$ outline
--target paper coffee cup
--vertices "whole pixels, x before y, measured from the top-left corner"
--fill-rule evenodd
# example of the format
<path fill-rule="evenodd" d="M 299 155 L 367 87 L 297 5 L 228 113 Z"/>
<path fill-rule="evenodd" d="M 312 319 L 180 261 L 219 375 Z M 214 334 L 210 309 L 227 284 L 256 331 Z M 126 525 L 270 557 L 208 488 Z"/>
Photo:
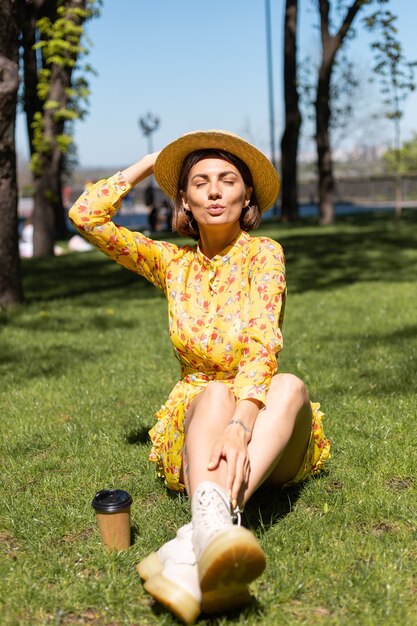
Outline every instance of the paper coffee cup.
<path fill-rule="evenodd" d="M 102 541 L 108 548 L 118 550 L 118 551 L 127 549 L 131 544 L 130 509 L 133 500 L 128 492 L 120 489 L 106 490 L 107 489 L 97 492 L 92 502 L 92 505 L 96 513 L 96 517 Z"/>

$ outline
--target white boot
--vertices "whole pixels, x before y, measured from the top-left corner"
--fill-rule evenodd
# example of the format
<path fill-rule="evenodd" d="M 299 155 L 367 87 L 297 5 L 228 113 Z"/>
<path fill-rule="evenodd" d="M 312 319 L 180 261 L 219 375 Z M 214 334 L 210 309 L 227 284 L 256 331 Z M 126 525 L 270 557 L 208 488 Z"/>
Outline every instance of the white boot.
<path fill-rule="evenodd" d="M 145 581 L 154 576 L 162 572 L 164 562 L 168 559 L 175 560 L 176 555 L 181 555 L 184 549 L 186 553 L 193 549 L 192 544 L 192 524 L 190 522 L 178 529 L 176 537 L 161 546 L 157 552 L 153 552 L 143 559 L 137 564 L 136 568 L 141 578 Z M 196 563 L 195 556 L 193 558 Z"/>
<path fill-rule="evenodd" d="M 145 590 L 172 612 L 182 621 L 186 624 L 193 624 L 201 611 L 201 593 L 199 584 L 197 563 L 194 552 L 191 539 L 192 533 L 192 525 L 188 524 L 178 530 L 176 537 L 162 546 L 156 553 L 152 553 L 137 565 L 138 573 L 145 582 L 144 586 Z"/>
<path fill-rule="evenodd" d="M 225 491 L 218 485 L 212 482 L 205 481 L 199 484 L 192 500 L 192 515 L 193 533 L 192 538 L 195 554 L 197 558 L 200 584 L 202 595 L 202 610 L 208 612 L 216 612 L 238 607 L 250 602 L 250 594 L 247 585 L 261 574 L 266 565 L 265 556 L 254 535 L 248 530 L 240 526 L 233 525 L 229 500 Z"/>

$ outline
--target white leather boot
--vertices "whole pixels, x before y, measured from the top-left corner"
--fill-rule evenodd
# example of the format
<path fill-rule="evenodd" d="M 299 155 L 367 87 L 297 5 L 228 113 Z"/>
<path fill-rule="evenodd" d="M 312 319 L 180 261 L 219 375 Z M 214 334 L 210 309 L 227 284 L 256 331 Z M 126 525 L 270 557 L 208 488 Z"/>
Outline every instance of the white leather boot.
<path fill-rule="evenodd" d="M 145 581 L 154 576 L 161 573 L 163 569 L 163 564 L 166 559 L 175 559 L 176 555 L 182 552 L 181 548 L 183 544 L 185 551 L 193 550 L 192 543 L 192 524 L 189 523 L 178 529 L 176 537 L 162 545 L 156 552 L 153 552 L 139 562 L 136 567 L 140 577 Z"/>
<path fill-rule="evenodd" d="M 202 598 L 202 610 L 206 612 L 216 612 L 239 607 L 249 602 L 251 598 L 247 585 L 261 574 L 266 565 L 264 553 L 254 535 L 248 530 L 238 525 L 233 524 L 229 500 L 225 491 L 215 483 L 204 480 L 197 488 L 192 500 L 192 518 L 193 532 L 192 539 L 195 553 L 198 563 L 198 569 Z"/>
<path fill-rule="evenodd" d="M 185 624 L 193 624 L 201 611 L 201 593 L 199 584 L 197 563 L 194 552 L 191 539 L 192 535 L 192 524 L 187 524 L 179 529 L 175 538 L 165 544 L 156 552 L 152 553 L 137 565 L 138 573 L 145 582 L 144 587 L 146 591 L 173 613 Z"/>

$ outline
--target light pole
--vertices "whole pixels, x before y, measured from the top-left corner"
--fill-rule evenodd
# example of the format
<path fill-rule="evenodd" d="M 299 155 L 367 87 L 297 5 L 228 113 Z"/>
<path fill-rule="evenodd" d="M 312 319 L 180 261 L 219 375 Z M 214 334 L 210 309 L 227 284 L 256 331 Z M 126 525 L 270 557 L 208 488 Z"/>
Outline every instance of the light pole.
<path fill-rule="evenodd" d="M 159 118 L 150 112 L 149 112 L 144 116 L 139 118 L 138 123 L 144 135 L 148 141 L 148 153 L 153 153 L 153 148 L 152 133 L 157 130 L 160 122 Z"/>
<path fill-rule="evenodd" d="M 274 97 L 273 75 L 272 52 L 271 18 L 270 0 L 265 0 L 266 35 L 267 51 L 268 88 L 269 116 L 270 143 L 271 162 L 276 169 L 275 133 Z M 273 209 L 274 216 L 278 213 L 278 208 L 275 202 Z"/>
<path fill-rule="evenodd" d="M 274 106 L 273 83 L 272 51 L 271 21 L 270 0 L 265 0 L 266 35 L 267 51 L 268 86 L 269 116 L 270 140 L 271 160 L 274 166 L 276 165 L 275 154 L 275 129 Z"/>

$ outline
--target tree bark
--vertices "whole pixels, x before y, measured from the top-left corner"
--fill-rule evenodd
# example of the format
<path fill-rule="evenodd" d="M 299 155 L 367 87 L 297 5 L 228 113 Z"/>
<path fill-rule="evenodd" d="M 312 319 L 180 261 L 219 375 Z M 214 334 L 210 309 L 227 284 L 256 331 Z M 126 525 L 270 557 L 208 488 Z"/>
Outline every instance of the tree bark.
<path fill-rule="evenodd" d="M 36 4 L 19 1 L 18 6 L 19 10 L 18 15 L 19 25 L 21 33 L 22 56 L 23 66 L 23 104 L 26 117 L 26 125 L 29 142 L 30 153 L 33 154 L 33 132 L 32 123 L 36 112 L 41 111 L 41 103 L 37 93 L 37 66 L 36 51 L 32 48 L 36 42 L 36 21 L 40 17 Z"/>
<path fill-rule="evenodd" d="M 62 199 L 62 182 L 63 156 L 56 142 L 57 136 L 64 133 L 64 120 L 56 119 L 54 109 L 45 109 L 43 113 L 45 138 L 50 144 L 50 150 L 42 155 L 40 174 L 35 176 L 34 181 L 35 190 L 34 195 L 33 223 L 34 227 L 33 253 L 35 257 L 54 255 L 54 243 L 57 237 L 62 237 L 67 232 L 58 232 L 59 218 L 64 216 L 64 209 Z M 51 87 L 49 99 L 58 102 L 61 108 L 65 108 L 67 104 L 67 96 L 64 90 L 71 85 L 71 72 L 68 68 L 53 64 L 51 68 Z"/>
<path fill-rule="evenodd" d="M 57 238 L 64 238 L 67 234 L 65 214 L 62 198 L 62 182 L 64 157 L 57 143 L 57 137 L 65 133 L 65 123 L 63 119 L 56 119 L 55 109 L 42 109 L 45 140 L 50 143 L 50 150 L 41 155 L 40 173 L 34 176 L 34 199 L 33 220 L 34 228 L 33 253 L 35 257 L 49 256 L 54 254 L 54 243 Z M 49 66 L 51 73 L 51 86 L 48 100 L 59 102 L 59 107 L 64 110 L 67 106 L 69 98 L 66 91 L 71 85 L 73 66 L 61 65 L 54 63 Z M 38 2 L 37 17 L 42 12 L 54 20 L 57 2 Z M 66 8 L 85 8 L 87 0 L 66 0 L 65 4 Z M 80 24 L 83 19 L 75 14 L 71 19 Z"/>
<path fill-rule="evenodd" d="M 330 35 L 329 28 L 329 20 L 330 4 L 329 0 L 318 0 L 320 15 L 320 26 L 322 50 L 322 58 L 318 76 L 316 100 L 315 104 L 316 116 L 316 139 L 318 174 L 318 188 L 320 221 L 322 225 L 333 223 L 335 218 L 334 205 L 334 191 L 335 187 L 330 139 L 330 122 L 331 114 L 330 93 L 331 77 L 336 55 L 343 44 L 345 38 L 358 12 L 364 5 L 369 4 L 369 0 L 355 0 L 348 8 L 342 24 L 336 35 Z"/>
<path fill-rule="evenodd" d="M 298 217 L 298 197 L 297 164 L 299 134 L 302 120 L 299 108 L 299 99 L 297 87 L 297 22 L 298 0 L 287 0 L 286 5 L 284 28 L 284 90 L 285 112 L 285 127 L 281 142 L 282 199 L 282 217 L 284 221 L 295 221 Z"/>
<path fill-rule="evenodd" d="M 16 18 L 16 0 L 3 0 L 0 4 L 0 307 L 22 302 L 23 296 L 20 272 L 20 263 L 18 245 L 17 185 L 16 166 L 15 131 L 15 123 L 17 96 L 19 81 L 18 54 L 18 32 Z"/>
<path fill-rule="evenodd" d="M 328 224 L 334 222 L 334 181 L 332 157 L 330 142 L 329 129 L 331 111 L 330 108 L 330 71 L 323 62 L 319 72 L 316 102 L 316 136 L 318 167 L 318 190 L 320 221 L 321 224 Z"/>
<path fill-rule="evenodd" d="M 57 224 L 60 215 L 64 218 L 64 209 L 62 201 L 61 172 L 62 174 L 62 156 L 56 148 L 43 160 L 43 167 L 42 174 L 34 178 L 34 194 L 33 223 L 34 227 L 33 246 L 33 254 L 35 257 L 52 256 L 54 253 L 54 244 L 56 239 L 63 234 L 58 233 Z"/>

